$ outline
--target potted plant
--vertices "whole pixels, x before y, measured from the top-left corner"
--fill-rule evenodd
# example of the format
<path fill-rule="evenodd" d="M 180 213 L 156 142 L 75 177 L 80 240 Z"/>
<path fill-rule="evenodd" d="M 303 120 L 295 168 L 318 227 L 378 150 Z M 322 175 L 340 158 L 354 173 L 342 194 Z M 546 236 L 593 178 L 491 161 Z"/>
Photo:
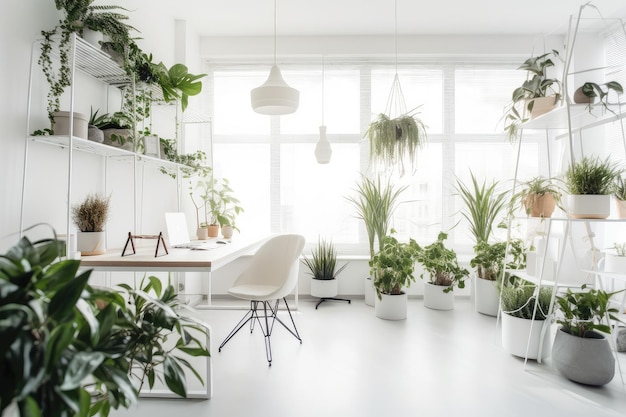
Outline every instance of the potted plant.
<path fill-rule="evenodd" d="M 604 261 L 604 272 L 619 273 L 626 273 L 626 243 L 619 243 L 615 242 L 613 248 L 613 252 L 609 252 L 605 254 Z"/>
<path fill-rule="evenodd" d="M 502 343 L 505 350 L 514 356 L 537 360 L 540 354 L 542 359 L 548 357 L 550 352 L 549 333 L 550 320 L 546 320 L 550 306 L 552 294 L 551 289 L 544 287 L 538 290 L 536 286 L 519 278 L 511 276 L 499 287 L 501 294 L 502 322 Z"/>
<path fill-rule="evenodd" d="M 337 252 L 332 242 L 320 238 L 317 245 L 312 251 L 311 258 L 305 256 L 302 261 L 308 269 L 311 276 L 311 296 L 321 298 L 317 304 L 316 309 L 324 300 L 340 300 L 336 298 L 338 292 L 337 277 L 346 267 L 347 263 L 337 269 Z M 351 301 L 340 299 L 343 301 Z"/>
<path fill-rule="evenodd" d="M 139 290 L 122 288 L 121 292 L 89 286 L 90 270 L 80 271 L 80 260 L 63 259 L 64 242 L 54 239 L 44 239 L 32 242 L 25 237 L 0 257 L 0 320 L 1 355 L 0 414 L 5 415 L 11 405 L 15 405 L 21 415 L 43 415 L 48 416 L 109 414 L 110 409 L 128 408 L 137 402 L 138 388 L 144 381 L 152 387 L 155 381 L 163 379 L 170 391 L 186 397 L 185 368 L 198 375 L 180 353 L 196 356 L 210 356 L 204 344 L 195 335 L 197 330 L 206 333 L 194 320 L 177 314 L 178 299 L 172 286 L 163 289 L 155 277 Z M 132 306 L 127 303 L 127 296 L 133 300 Z M 164 342 L 168 336 L 175 344 Z"/>
<path fill-rule="evenodd" d="M 610 200 L 615 180 L 621 174 L 621 170 L 607 158 L 603 160 L 596 156 L 585 156 L 580 161 L 571 163 L 565 173 L 564 181 L 567 192 L 566 211 L 569 218 L 589 218 L 602 219 L 608 217 L 610 213 Z"/>
<path fill-rule="evenodd" d="M 380 175 L 375 180 L 362 175 L 361 181 L 357 186 L 355 196 L 350 196 L 346 197 L 349 202 L 353 204 L 357 211 L 357 217 L 363 220 L 365 225 L 369 246 L 369 255 L 371 260 L 377 251 L 383 247 L 383 241 L 385 237 L 389 233 L 392 216 L 399 202 L 399 197 L 406 187 L 395 188 L 389 179 L 383 181 Z M 365 303 L 371 306 L 375 306 L 375 293 L 371 276 L 365 279 Z"/>
<path fill-rule="evenodd" d="M 371 122 L 365 134 L 370 143 L 370 156 L 371 160 L 377 161 L 387 167 L 399 166 L 402 174 L 404 171 L 404 160 L 408 158 L 413 165 L 418 150 L 425 145 L 427 138 L 425 127 L 422 121 L 417 117 L 413 111 L 399 116 L 395 118 L 391 118 L 387 115 L 383 113 L 379 114 L 376 120 Z"/>
<path fill-rule="evenodd" d="M 457 180 L 456 189 L 464 204 L 460 212 L 468 224 L 474 240 L 474 251 L 476 258 L 472 267 L 476 268 L 474 294 L 476 312 L 493 316 L 498 314 L 499 297 L 496 286 L 496 280 L 497 274 L 484 273 L 480 271 L 492 270 L 494 266 L 492 262 L 496 258 L 503 262 L 506 246 L 502 247 L 502 244 L 491 247 L 489 241 L 495 224 L 500 214 L 505 209 L 507 192 L 498 190 L 498 181 L 492 181 L 489 185 L 485 180 L 480 184 L 472 172 L 471 177 L 471 185 L 467 186 L 462 181 Z M 501 253 L 502 258 L 494 257 L 497 253 Z M 483 260 L 489 263 L 486 265 L 480 265 Z M 480 254 L 478 250 L 490 252 Z"/>
<path fill-rule="evenodd" d="M 623 87 L 618 81 L 610 81 L 606 83 L 600 84 L 592 82 L 586 82 L 574 92 L 574 102 L 578 104 L 588 104 L 587 108 L 591 111 L 596 98 L 602 106 L 604 110 L 608 110 L 614 113 L 609 107 L 608 97 L 610 92 L 613 91 L 618 95 L 623 94 Z"/>
<path fill-rule="evenodd" d="M 523 208 L 526 214 L 531 217 L 550 218 L 556 207 L 560 202 L 561 196 L 561 192 L 560 188 L 553 184 L 550 179 L 542 177 L 535 177 L 520 184 L 521 190 L 514 195 L 511 200 L 512 211 L 514 211 L 518 208 Z"/>
<path fill-rule="evenodd" d="M 93 111 L 93 107 L 90 110 L 90 115 L 88 123 L 88 139 L 95 142 L 100 143 L 104 142 L 104 134 L 102 130 L 97 126 L 102 124 L 106 115 L 102 115 L 98 116 L 99 110 Z"/>
<path fill-rule="evenodd" d="M 617 175 L 615 179 L 615 183 L 613 189 L 613 194 L 617 211 L 618 218 L 626 218 L 626 180 L 621 175 Z"/>
<path fill-rule="evenodd" d="M 134 122 L 132 117 L 126 113 L 121 111 L 108 114 L 101 115 L 98 119 L 94 120 L 94 126 L 103 131 L 104 140 L 103 142 L 108 145 L 118 147 L 131 151 L 135 151 L 134 142 Z"/>
<path fill-rule="evenodd" d="M 77 235 L 77 250 L 83 255 L 97 255 L 106 253 L 106 239 L 104 229 L 109 213 L 110 197 L 104 197 L 97 194 L 89 194 L 83 201 L 72 207 L 72 219 L 79 231 Z"/>
<path fill-rule="evenodd" d="M 608 340 L 602 333 L 611 334 L 611 321 L 620 322 L 614 314 L 619 312 L 617 308 L 610 307 L 610 298 L 619 292 L 608 293 L 602 290 L 588 289 L 584 284 L 579 291 L 574 292 L 569 287 L 564 295 L 556 297 L 558 308 L 561 314 L 557 321 L 561 326 L 558 330 L 554 340 L 552 357 L 555 368 L 564 376 L 570 380 L 588 385 L 605 385 L 613 379 L 615 371 L 615 360 Z"/>
<path fill-rule="evenodd" d="M 518 126 L 529 119 L 537 117 L 552 110 L 558 105 L 561 98 L 561 82 L 556 78 L 551 78 L 548 73 L 556 65 L 552 58 L 559 58 L 559 53 L 555 50 L 533 57 L 528 58 L 518 69 L 526 71 L 528 74 L 527 79 L 518 87 L 512 92 L 512 100 L 505 112 L 505 129 L 510 140 L 517 140 L 518 132 Z"/>
<path fill-rule="evenodd" d="M 419 247 L 415 256 L 416 261 L 420 263 L 423 270 L 420 276 L 424 280 L 424 275 L 428 273 L 428 280 L 424 286 L 424 305 L 429 308 L 440 310 L 450 310 L 454 308 L 454 297 L 453 293 L 454 287 L 465 288 L 465 280 L 469 275 L 469 271 L 459 265 L 456 252 L 452 249 L 446 248 L 444 242 L 448 235 L 444 232 L 440 232 L 436 241 L 424 247 Z"/>
<path fill-rule="evenodd" d="M 216 237 L 221 227 L 223 237 L 227 239 L 231 238 L 234 230 L 240 231 L 235 224 L 236 218 L 243 210 L 238 199 L 234 196 L 234 192 L 230 185 L 229 181 L 225 178 L 217 179 L 212 176 L 208 183 L 208 191 L 206 203 L 206 207 L 209 217 L 209 237 Z M 211 229 L 216 227 L 216 232 Z"/>
<path fill-rule="evenodd" d="M 419 247 L 412 238 L 408 243 L 400 242 L 393 236 L 395 230 L 391 228 L 390 235 L 384 237 L 381 248 L 369 261 L 370 271 L 373 278 L 373 284 L 376 291 L 375 310 L 377 318 L 392 320 L 399 320 L 406 319 L 407 313 L 407 295 L 403 288 L 409 287 L 415 279 L 413 275 L 415 264 L 415 257 Z"/>

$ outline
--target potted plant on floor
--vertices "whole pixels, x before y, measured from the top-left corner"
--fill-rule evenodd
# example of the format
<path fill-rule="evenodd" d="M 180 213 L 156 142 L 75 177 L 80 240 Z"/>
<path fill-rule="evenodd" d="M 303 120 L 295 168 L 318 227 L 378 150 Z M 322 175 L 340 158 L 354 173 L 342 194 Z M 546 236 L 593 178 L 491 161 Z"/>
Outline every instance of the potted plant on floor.
<path fill-rule="evenodd" d="M 104 230 L 104 226 L 109 215 L 110 197 L 104 197 L 97 194 L 89 194 L 83 201 L 72 207 L 72 219 L 79 231 L 77 235 L 77 250 L 83 255 L 97 255 L 106 253 L 106 236 Z"/>
<path fill-rule="evenodd" d="M 484 180 L 481 184 L 471 172 L 471 185 L 467 185 L 457 179 L 456 190 L 464 204 L 461 213 L 469 226 L 474 240 L 474 252 L 476 256 L 472 267 L 476 268 L 474 294 L 476 311 L 487 315 L 496 316 L 498 312 L 499 298 L 496 286 L 497 274 L 488 273 L 495 269 L 494 260 L 504 262 L 504 253 L 502 244 L 491 247 L 490 239 L 496 223 L 506 204 L 507 191 L 498 191 L 498 181 L 493 181 L 488 184 Z M 482 260 L 487 261 L 488 265 L 481 265 Z M 499 253 L 501 257 L 495 256 Z M 501 270 L 501 265 L 497 270 Z"/>
<path fill-rule="evenodd" d="M 620 176 L 622 170 L 612 163 L 609 158 L 602 160 L 597 156 L 585 156 L 580 161 L 571 163 L 566 171 L 564 180 L 567 193 L 565 205 L 568 217 L 577 219 L 586 218 L 602 219 L 608 217 L 610 213 L 610 200 L 616 178 Z"/>
<path fill-rule="evenodd" d="M 538 291 L 535 285 L 516 277 L 508 277 L 503 284 L 499 287 L 501 294 L 502 320 L 502 343 L 505 350 L 515 356 L 534 360 L 538 359 L 540 354 L 542 359 L 548 357 L 550 352 L 549 333 L 550 322 L 546 318 L 549 311 L 552 294 L 550 289 L 545 287 Z"/>
<path fill-rule="evenodd" d="M 0 257 L 0 322 L 4 323 L 0 328 L 0 372 L 2 379 L 0 386 L 0 414 L 4 415 L 9 406 L 15 405 L 20 415 L 69 416 L 108 415 L 111 409 L 128 408 L 137 402 L 138 387 L 132 374 L 139 370 L 139 386 L 144 380 L 151 387 L 156 380 L 163 379 L 169 389 L 179 395 L 186 396 L 184 368 L 198 375 L 184 358 L 179 357 L 181 352 L 194 356 L 209 356 L 204 342 L 195 337 L 195 330 L 202 331 L 196 322 L 177 313 L 178 302 L 173 287 L 169 286 L 164 291 L 154 278 L 140 290 L 122 289 L 122 295 L 118 291 L 91 288 L 88 282 L 91 271 L 79 271 L 80 260 L 63 260 L 64 242 L 54 239 L 44 239 L 32 242 L 23 237 L 16 245 Z M 174 341 L 173 347 L 165 342 L 167 336 Z M 126 295 L 134 300 L 133 306 L 128 305 Z"/>
<path fill-rule="evenodd" d="M 518 128 L 520 124 L 550 111 L 557 107 L 561 98 L 561 81 L 556 78 L 550 77 L 549 72 L 555 67 L 555 59 L 559 57 L 558 51 L 554 50 L 537 56 L 528 58 L 518 69 L 528 72 L 527 79 L 512 92 L 512 100 L 505 110 L 505 130 L 510 140 L 516 140 L 518 136 Z"/>
<path fill-rule="evenodd" d="M 522 208 L 526 214 L 531 217 L 550 218 L 556 207 L 560 203 L 561 195 L 561 191 L 559 187 L 553 184 L 552 180 L 539 176 L 531 179 L 520 184 L 520 191 L 515 194 L 511 200 L 511 208 L 513 212 L 520 208 Z"/>
<path fill-rule="evenodd" d="M 420 276 L 423 280 L 427 274 L 429 279 L 424 285 L 424 305 L 429 308 L 439 310 L 450 310 L 454 308 L 454 287 L 465 288 L 465 280 L 469 275 L 469 271 L 459 265 L 456 252 L 452 249 L 446 248 L 444 242 L 448 235 L 444 232 L 440 232 L 436 241 L 424 247 L 419 246 L 414 259 L 421 264 L 423 271 Z"/>
<path fill-rule="evenodd" d="M 552 357 L 555 368 L 564 376 L 570 380 L 588 385 L 598 386 L 607 384 L 613 379 L 615 372 L 615 360 L 608 340 L 602 333 L 611 334 L 611 322 L 620 322 L 617 317 L 618 309 L 610 306 L 610 298 L 619 292 L 608 293 L 602 290 L 588 289 L 584 284 L 580 291 L 573 292 L 569 287 L 565 294 L 556 298 L 559 311 L 562 315 L 557 321 L 561 326 L 558 330 L 554 340 Z"/>
<path fill-rule="evenodd" d="M 374 286 L 377 296 L 375 302 L 375 308 L 376 316 L 383 319 L 394 320 L 406 319 L 407 313 L 407 295 L 404 289 L 408 287 L 415 279 L 413 275 L 415 264 L 415 257 L 419 247 L 412 238 L 408 243 L 400 242 L 393 236 L 396 230 L 392 229 L 389 235 L 384 237 L 381 248 L 371 259 L 369 264 Z"/>
<path fill-rule="evenodd" d="M 357 186 L 355 196 L 349 196 L 345 198 L 356 208 L 358 218 L 364 221 L 369 245 L 369 256 L 371 260 L 377 251 L 383 247 L 383 241 L 385 237 L 389 233 L 392 216 L 399 202 L 399 197 L 406 187 L 394 187 L 389 178 L 383 181 L 380 175 L 374 180 L 362 175 L 361 181 Z M 365 303 L 373 307 L 375 303 L 375 293 L 371 276 L 365 279 Z"/>
<path fill-rule="evenodd" d="M 337 277 L 346 267 L 347 263 L 337 269 L 337 252 L 331 241 L 327 241 L 323 239 L 319 239 L 316 248 L 312 249 L 311 258 L 305 256 L 302 261 L 308 269 L 311 276 L 311 296 L 316 297 L 320 299 L 316 306 L 316 310 L 324 300 L 337 300 L 350 302 L 351 300 L 337 299 L 338 290 Z"/>

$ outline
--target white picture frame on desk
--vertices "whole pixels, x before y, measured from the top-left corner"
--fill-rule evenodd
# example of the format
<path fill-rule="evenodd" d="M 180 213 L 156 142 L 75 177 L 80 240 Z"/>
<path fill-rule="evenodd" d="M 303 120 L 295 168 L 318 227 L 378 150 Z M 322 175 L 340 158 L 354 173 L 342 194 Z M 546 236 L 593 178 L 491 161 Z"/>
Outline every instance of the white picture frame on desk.
<path fill-rule="evenodd" d="M 160 141 L 158 136 L 154 135 L 148 135 L 144 137 L 144 155 L 156 158 L 160 158 Z"/>

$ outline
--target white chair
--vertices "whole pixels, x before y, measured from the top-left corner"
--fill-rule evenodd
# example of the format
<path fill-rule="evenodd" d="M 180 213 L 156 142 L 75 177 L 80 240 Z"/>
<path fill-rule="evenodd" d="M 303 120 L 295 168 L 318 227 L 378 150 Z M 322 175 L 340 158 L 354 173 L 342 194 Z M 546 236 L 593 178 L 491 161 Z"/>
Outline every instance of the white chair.
<path fill-rule="evenodd" d="M 238 277 L 228 293 L 238 298 L 250 301 L 250 309 L 219 346 L 219 352 L 233 336 L 250 321 L 250 333 L 254 331 L 255 321 L 259 324 L 265 338 L 266 356 L 270 367 L 272 362 L 271 344 L 270 339 L 275 322 L 277 321 L 302 343 L 286 299 L 286 297 L 297 285 L 299 266 L 299 259 L 305 243 L 305 239 L 302 235 L 287 234 L 273 237 L 261 246 L 253 257 L 249 265 L 243 273 Z M 279 304 L 282 298 L 294 329 L 290 329 L 277 315 Z"/>

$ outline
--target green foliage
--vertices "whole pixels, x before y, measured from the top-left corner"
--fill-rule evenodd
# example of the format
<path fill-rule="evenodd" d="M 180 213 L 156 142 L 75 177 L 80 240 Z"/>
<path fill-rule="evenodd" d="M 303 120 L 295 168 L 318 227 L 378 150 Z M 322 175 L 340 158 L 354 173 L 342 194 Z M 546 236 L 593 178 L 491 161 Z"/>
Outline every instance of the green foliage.
<path fill-rule="evenodd" d="M 165 101 L 169 102 L 180 98 L 182 111 L 185 111 L 188 105 L 188 100 L 189 96 L 194 96 L 200 93 L 202 89 L 202 83 L 198 80 L 206 76 L 206 74 L 193 75 L 188 72 L 188 68 L 182 64 L 175 64 L 168 70 L 166 66 L 162 63 L 152 65 L 152 73 L 161 87 Z"/>
<path fill-rule="evenodd" d="M 404 171 L 404 159 L 408 157 L 412 164 L 414 163 L 417 150 L 421 148 L 425 145 L 427 138 L 425 127 L 422 121 L 413 114 L 408 113 L 392 119 L 382 112 L 375 121 L 371 122 L 365 134 L 370 142 L 370 159 L 379 161 L 387 167 L 400 166 L 402 174 Z"/>
<path fill-rule="evenodd" d="M 493 281 L 498 280 L 501 276 L 502 271 L 506 254 L 507 242 L 498 242 L 492 244 L 482 241 L 473 247 L 475 255 L 470 261 L 470 266 L 477 269 L 477 273 L 480 278 Z M 509 261 L 507 262 L 506 269 L 525 269 L 525 256 L 526 248 L 522 239 L 511 239 L 509 245 Z"/>
<path fill-rule="evenodd" d="M 392 229 L 390 235 L 383 237 L 382 248 L 369 260 L 370 272 L 373 278 L 373 284 L 380 300 L 383 294 L 396 295 L 402 294 L 402 288 L 410 286 L 411 282 L 415 280 L 413 274 L 416 254 L 419 249 L 419 245 L 411 238 L 408 243 L 399 242 L 393 235 L 396 231 Z"/>
<path fill-rule="evenodd" d="M 453 290 L 456 285 L 460 288 L 465 288 L 465 280 L 469 275 L 469 271 L 459 265 L 456 252 L 452 249 L 446 248 L 444 242 L 448 236 L 445 232 L 440 232 L 436 241 L 422 248 L 419 246 L 414 259 L 421 264 L 424 270 L 420 276 L 424 280 L 424 273 L 428 273 L 430 283 L 436 285 L 448 287 L 443 291 L 447 293 Z"/>
<path fill-rule="evenodd" d="M 604 109 L 608 110 L 612 112 L 609 108 L 608 98 L 610 91 L 614 91 L 618 95 L 623 94 L 623 87 L 619 82 L 615 81 L 610 81 L 603 84 L 599 84 L 592 82 L 586 82 L 582 85 L 581 90 L 585 96 L 593 99 L 598 98 Z M 591 102 L 588 107 L 591 111 Z M 606 90 L 602 87 L 606 87 Z"/>
<path fill-rule="evenodd" d="M 99 232 L 103 231 L 109 213 L 110 197 L 103 197 L 96 194 L 89 194 L 83 201 L 76 205 L 72 206 L 72 220 L 81 232 Z"/>
<path fill-rule="evenodd" d="M 311 259 L 305 256 L 302 261 L 309 269 L 309 273 L 314 279 L 323 280 L 331 280 L 336 278 L 338 274 L 342 272 L 347 265 L 347 263 L 337 269 L 337 252 L 332 242 L 321 239 L 318 242 L 317 247 L 312 250 Z"/>
<path fill-rule="evenodd" d="M 626 201 L 626 181 L 622 176 L 618 175 L 619 176 L 616 176 L 613 188 L 613 195 L 618 199 L 624 201 Z"/>
<path fill-rule="evenodd" d="M 383 241 L 389 231 L 392 215 L 396 208 L 399 201 L 399 197 L 406 187 L 395 188 L 388 178 L 384 183 L 379 175 L 376 180 L 370 179 L 362 175 L 361 183 L 356 188 L 357 195 L 346 197 L 348 201 L 352 203 L 357 210 L 357 217 L 364 221 L 368 236 L 370 255 L 370 259 L 374 256 L 376 239 L 378 244 L 379 249 L 383 247 Z"/>
<path fill-rule="evenodd" d="M 97 414 L 107 417 L 111 408 L 128 407 L 136 403 L 138 393 L 131 380 L 131 372 L 138 368 L 141 379 L 146 375 L 150 384 L 160 376 L 155 367 L 164 364 L 166 385 L 175 393 L 185 396 L 184 374 L 180 365 L 190 367 L 173 354 L 183 352 L 194 356 L 208 356 L 208 352 L 193 335 L 192 329 L 199 329 L 197 324 L 174 313 L 177 302 L 171 286 L 161 293 L 154 278 L 141 290 L 125 289 L 134 306 L 129 307 L 125 298 L 114 290 L 95 290 L 88 285 L 90 271 L 79 272 L 79 260 L 60 260 L 66 243 L 52 238 L 33 242 L 24 237 L 0 258 L 0 373 L 0 414 L 15 400 L 22 416 L 85 416 Z M 167 334 L 175 334 L 180 338 L 173 349 L 163 346 Z M 153 289 L 159 299 L 146 295 Z"/>
<path fill-rule="evenodd" d="M 570 165 L 565 173 L 565 185 L 569 193 L 573 195 L 603 195 L 612 194 L 615 179 L 619 177 L 622 171 L 609 158 L 602 160 L 597 156 L 585 156 L 581 160 Z"/>
<path fill-rule="evenodd" d="M 520 191 L 515 194 L 511 199 L 510 206 L 511 213 L 515 212 L 518 209 L 523 207 L 528 216 L 531 212 L 532 208 L 538 198 L 547 194 L 552 195 L 557 204 L 560 202 L 562 194 L 560 188 L 552 183 L 552 180 L 544 177 L 534 177 L 520 184 Z"/>
<path fill-rule="evenodd" d="M 533 317 L 538 320 L 545 320 L 549 310 L 551 298 L 551 289 L 544 287 L 538 293 L 536 286 L 518 278 L 514 278 L 512 283 L 506 283 L 499 287 L 501 295 L 501 307 L 503 312 L 512 316 L 525 319 L 532 319 Z M 534 317 L 535 305 L 538 296 L 538 301 L 536 311 Z"/>
<path fill-rule="evenodd" d="M 574 336 L 581 337 L 586 337 L 592 331 L 598 331 L 610 334 L 612 329 L 609 324 L 609 320 L 620 321 L 614 314 L 619 312 L 617 308 L 610 307 L 610 297 L 622 291 L 618 291 L 609 293 L 601 290 L 591 289 L 587 289 L 586 285 L 583 285 L 580 291 L 573 292 L 569 287 L 565 295 L 556 297 L 558 307 L 563 316 L 556 321 L 563 326 L 563 330 Z"/>
<path fill-rule="evenodd" d="M 613 247 L 616 252 L 617 256 L 623 257 L 626 256 L 626 242 L 620 243 L 615 242 Z"/>
<path fill-rule="evenodd" d="M 472 184 L 470 188 L 457 179 L 456 189 L 464 203 L 464 207 L 461 211 L 461 213 L 468 223 L 476 245 L 481 241 L 488 242 L 493 229 L 495 221 L 506 205 L 506 199 L 507 191 L 501 192 L 497 191 L 498 182 L 494 181 L 488 186 L 484 180 L 482 184 L 479 184 L 473 173 L 470 172 Z"/>
<path fill-rule="evenodd" d="M 240 206 L 240 200 L 236 198 L 228 180 L 225 178 L 218 179 L 212 174 L 212 170 L 208 169 L 208 177 L 201 176 L 190 179 L 189 186 L 189 194 L 193 204 L 196 208 L 198 224 L 199 224 L 199 211 L 204 208 L 205 215 L 205 223 L 209 225 L 231 226 L 235 230 L 240 230 L 235 226 L 236 217 L 245 210 Z"/>

